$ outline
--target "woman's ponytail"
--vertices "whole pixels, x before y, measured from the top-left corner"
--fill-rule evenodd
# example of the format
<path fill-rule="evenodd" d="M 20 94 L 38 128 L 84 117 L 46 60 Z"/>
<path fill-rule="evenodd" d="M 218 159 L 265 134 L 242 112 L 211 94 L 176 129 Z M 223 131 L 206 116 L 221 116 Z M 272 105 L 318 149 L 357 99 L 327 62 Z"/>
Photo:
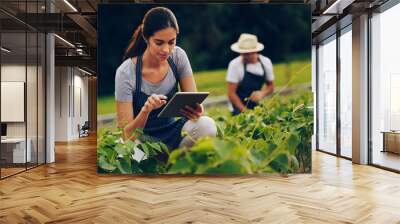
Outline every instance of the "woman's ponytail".
<path fill-rule="evenodd" d="M 143 24 L 142 24 L 138 26 L 133 34 L 128 46 L 125 51 L 124 57 L 124 61 L 125 60 L 130 57 L 133 57 L 138 56 L 143 54 L 146 49 L 147 44 L 146 43 L 145 39 L 143 37 Z"/>
<path fill-rule="evenodd" d="M 179 33 L 179 29 L 176 18 L 172 11 L 167 8 L 163 7 L 156 7 L 149 10 L 144 16 L 142 24 L 138 26 L 133 35 L 130 41 L 128 46 L 125 51 L 124 60 L 130 57 L 135 57 L 143 54 L 147 48 L 147 44 L 145 38 L 148 40 L 154 33 L 163 29 L 171 27 L 175 29 L 177 34 Z"/>

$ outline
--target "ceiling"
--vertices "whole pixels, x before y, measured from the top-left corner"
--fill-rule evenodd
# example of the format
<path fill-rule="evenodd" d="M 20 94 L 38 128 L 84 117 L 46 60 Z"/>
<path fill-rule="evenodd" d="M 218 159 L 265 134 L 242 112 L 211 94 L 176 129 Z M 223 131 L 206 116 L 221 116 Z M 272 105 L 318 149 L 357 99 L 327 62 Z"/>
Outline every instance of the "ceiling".
<path fill-rule="evenodd" d="M 150 0 L 46 0 L 0 0 L 0 21 L 2 32 L 10 34 L 3 35 L 5 39 L 2 43 L 7 43 L 15 42 L 11 46 L 16 49 L 15 54 L 25 49 L 17 46 L 25 46 L 25 38 L 21 39 L 18 34 L 25 31 L 54 32 L 59 36 L 55 40 L 56 65 L 65 65 L 85 67 L 95 72 L 96 69 L 97 9 L 98 4 L 105 3 L 115 3 L 154 2 Z M 305 3 L 310 4 L 312 12 L 312 26 L 313 37 L 319 34 L 340 19 L 344 12 L 352 12 L 361 11 L 369 7 L 375 7 L 385 2 L 387 0 L 230 0 L 230 2 L 279 3 Z M 185 2 L 184 0 L 156 0 L 157 3 Z M 206 2 L 211 2 L 204 0 L 187 0 L 186 2 L 199 3 Z M 227 2 L 224 0 L 211 0 L 214 2 Z M 28 45 L 28 55 L 31 50 L 32 45 Z M 20 54 L 25 54 L 25 52 L 20 52 Z"/>
<path fill-rule="evenodd" d="M 5 55 L 2 51 L 3 60 L 10 60 L 15 61 L 22 58 L 26 55 L 28 59 L 35 55 L 37 48 L 30 40 L 33 36 L 29 32 L 39 33 L 48 32 L 53 32 L 58 35 L 55 38 L 55 45 L 56 65 L 77 66 L 84 68 L 95 73 L 96 71 L 96 37 L 97 33 L 96 29 L 97 25 L 96 9 L 98 4 L 103 1 L 97 0 L 47 0 L 47 5 L 45 0 L 1 0 L 0 5 L 0 19 L 2 34 L 2 45 L 13 50 Z M 25 51 L 25 32 L 28 32 L 27 38 L 28 44 Z"/>

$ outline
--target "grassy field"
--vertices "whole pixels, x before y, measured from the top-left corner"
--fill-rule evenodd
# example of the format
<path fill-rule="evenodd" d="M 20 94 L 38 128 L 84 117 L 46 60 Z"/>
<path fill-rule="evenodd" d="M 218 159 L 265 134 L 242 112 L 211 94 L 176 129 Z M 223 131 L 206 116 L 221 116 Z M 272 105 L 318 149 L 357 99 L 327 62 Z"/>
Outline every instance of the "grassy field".
<path fill-rule="evenodd" d="M 276 87 L 279 87 L 287 85 L 294 85 L 304 83 L 311 83 L 311 61 L 307 60 L 299 60 L 297 61 L 293 61 L 289 63 L 274 64 L 275 82 Z M 194 75 L 198 91 L 207 91 L 211 93 L 210 96 L 217 96 L 226 94 L 226 83 L 225 79 L 226 73 L 226 69 L 219 70 L 209 71 L 195 72 Z M 98 114 L 101 115 L 115 113 L 115 105 L 114 96 L 98 97 Z M 218 111 L 211 111 L 215 113 L 218 113 Z"/>

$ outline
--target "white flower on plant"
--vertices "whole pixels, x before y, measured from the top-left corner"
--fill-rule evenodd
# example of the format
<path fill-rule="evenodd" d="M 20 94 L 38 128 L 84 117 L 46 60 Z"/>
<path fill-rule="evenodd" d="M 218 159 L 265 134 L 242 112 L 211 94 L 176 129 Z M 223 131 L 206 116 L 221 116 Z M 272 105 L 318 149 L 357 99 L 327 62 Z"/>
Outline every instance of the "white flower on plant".
<path fill-rule="evenodd" d="M 116 139 L 116 143 L 122 144 L 126 143 L 125 142 L 121 136 L 117 141 Z"/>
<path fill-rule="evenodd" d="M 139 162 L 143 160 L 147 159 L 147 157 L 143 151 L 136 147 L 134 149 L 134 153 L 132 155 L 132 159 L 137 160 L 135 161 Z"/>

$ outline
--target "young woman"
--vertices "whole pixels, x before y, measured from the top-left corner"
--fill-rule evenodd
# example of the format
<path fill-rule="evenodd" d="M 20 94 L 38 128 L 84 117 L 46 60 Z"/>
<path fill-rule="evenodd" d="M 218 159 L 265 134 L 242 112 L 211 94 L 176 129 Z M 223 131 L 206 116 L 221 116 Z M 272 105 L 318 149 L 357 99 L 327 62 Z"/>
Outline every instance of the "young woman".
<path fill-rule="evenodd" d="M 115 94 L 117 110 L 117 118 L 118 126 L 123 128 L 125 138 L 136 139 L 132 134 L 137 128 L 142 128 L 145 134 L 166 144 L 170 150 L 180 147 L 189 147 L 193 145 L 193 141 L 204 136 L 215 136 L 217 131 L 214 120 L 203 115 L 204 111 L 203 106 L 199 104 L 195 108 L 189 107 L 181 111 L 184 117 L 178 119 L 172 118 L 158 118 L 157 116 L 167 102 L 178 90 L 178 83 L 181 90 L 193 92 L 197 91 L 190 63 L 184 50 L 176 45 L 176 41 L 179 29 L 175 16 L 169 8 L 157 7 L 149 10 L 144 17 L 142 24 L 136 29 L 125 53 L 125 60 L 116 71 L 115 86 Z M 182 132 L 187 132 L 188 136 L 182 137 Z"/>

